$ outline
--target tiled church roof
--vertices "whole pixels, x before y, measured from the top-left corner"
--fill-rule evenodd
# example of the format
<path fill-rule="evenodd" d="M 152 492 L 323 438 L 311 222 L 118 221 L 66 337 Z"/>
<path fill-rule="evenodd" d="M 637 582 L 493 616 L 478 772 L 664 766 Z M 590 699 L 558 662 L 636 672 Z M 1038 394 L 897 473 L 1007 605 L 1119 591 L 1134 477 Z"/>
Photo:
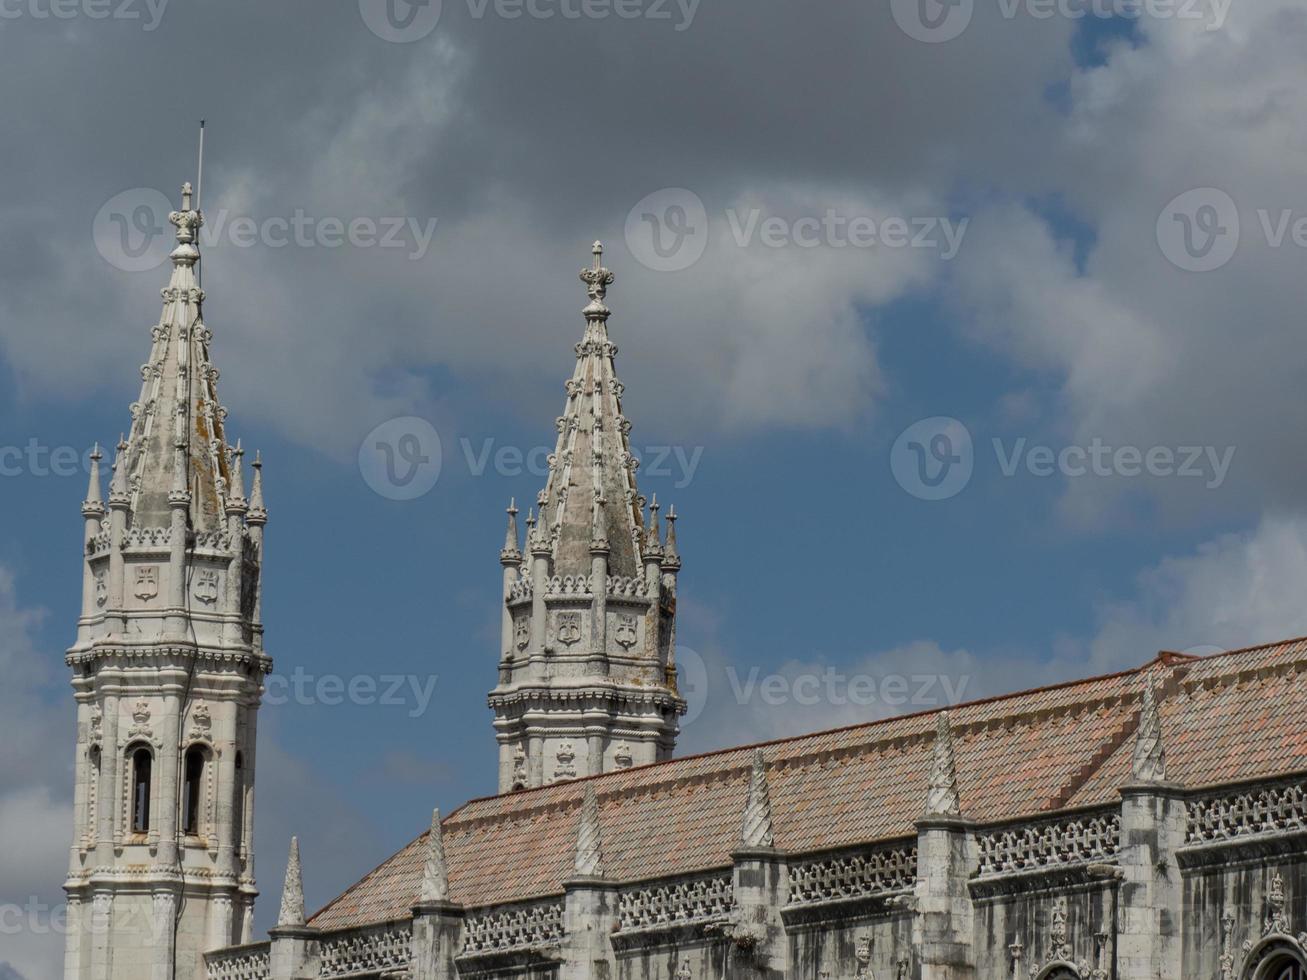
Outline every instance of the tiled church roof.
<path fill-rule="evenodd" d="M 1307 771 L 1307 732 L 1300 714 L 1307 697 L 1307 638 L 1201 658 L 1167 653 L 1136 670 L 970 703 L 950 709 L 963 813 L 982 823 L 1116 803 L 1118 787 L 1129 781 L 1133 740 L 1146 673 L 1152 673 L 1160 702 L 1169 776 L 1191 789 Z M 572 871 L 577 821 L 587 782 L 597 788 L 606 876 L 622 883 L 728 867 L 738 841 L 755 745 L 470 802 L 443 821 L 452 900 L 470 908 L 557 894 Z M 923 808 L 937 722 L 933 711 L 765 744 L 776 848 L 797 853 L 911 837 Z M 426 832 L 314 916 L 311 925 L 334 930 L 407 917 L 419 897 Z"/>

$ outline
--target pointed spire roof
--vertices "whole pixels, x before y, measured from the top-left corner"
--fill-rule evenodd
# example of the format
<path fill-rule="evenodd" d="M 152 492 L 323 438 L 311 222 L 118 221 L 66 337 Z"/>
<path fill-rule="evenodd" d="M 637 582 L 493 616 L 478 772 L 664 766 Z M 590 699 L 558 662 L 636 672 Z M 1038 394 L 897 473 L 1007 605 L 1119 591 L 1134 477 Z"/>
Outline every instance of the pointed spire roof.
<path fill-rule="evenodd" d="M 511 499 L 507 512 L 507 526 L 505 540 L 500 556 L 502 564 L 520 564 L 523 556 L 519 546 L 519 538 L 516 518 L 518 513 L 514 499 Z"/>
<path fill-rule="evenodd" d="M 96 443 L 89 457 L 90 463 L 90 469 L 87 494 L 82 506 L 82 514 L 88 518 L 102 516 L 105 512 L 101 484 L 100 462 L 103 458 L 103 454 L 98 443 Z"/>
<path fill-rule="evenodd" d="M 676 533 L 676 524 L 678 517 L 674 506 L 669 509 L 667 517 L 668 530 L 664 547 L 664 555 L 662 564 L 665 569 L 674 570 L 680 569 L 682 564 L 677 544 Z"/>
<path fill-rule="evenodd" d="M 956 817 L 962 815 L 957 778 L 954 747 L 948 712 L 942 710 L 937 717 L 937 729 L 930 775 L 925 816 Z"/>
<path fill-rule="evenodd" d="M 130 496 L 131 520 L 135 526 L 168 526 L 170 495 L 175 494 L 175 441 L 181 435 L 184 472 L 180 481 L 192 498 L 189 505 L 190 525 L 199 532 L 221 528 L 229 493 L 229 449 L 225 432 L 225 415 L 216 390 L 218 375 L 209 358 L 210 334 L 202 319 L 203 294 L 197 279 L 199 229 L 204 217 L 192 207 L 190 183 L 183 185 L 181 209 L 170 214 L 169 221 L 177 228 L 177 245 L 171 254 L 172 269 L 168 284 L 162 291 L 163 307 L 148 358 L 141 370 L 143 383 L 140 397 L 132 407 L 132 423 L 121 465 L 125 493 Z"/>
<path fill-rule="evenodd" d="M 617 377 L 614 360 L 618 348 L 609 340 L 607 323 L 611 312 L 604 301 L 615 276 L 602 265 L 603 245 L 597 241 L 593 248 L 593 265 L 580 273 L 591 302 L 583 310 L 586 323 L 583 339 L 576 347 L 576 368 L 566 385 L 567 397 L 563 414 L 557 421 L 559 434 L 546 485 L 541 497 L 540 531 L 550 547 L 555 575 L 589 574 L 593 542 L 607 542 L 610 575 L 630 578 L 641 573 L 644 544 L 642 506 L 635 478 L 636 461 L 629 444 L 630 423 L 622 413 L 623 387 Z"/>
<path fill-rule="evenodd" d="M 578 825 L 577 845 L 574 866 L 574 870 L 577 876 L 588 877 L 603 877 L 602 843 L 596 790 L 593 781 L 587 784 Z"/>
<path fill-rule="evenodd" d="M 773 824 L 764 751 L 759 747 L 754 754 L 748 789 L 748 795 L 743 817 L 740 845 L 747 848 L 771 848 L 774 844 Z"/>
<path fill-rule="evenodd" d="M 277 925 L 282 926 L 303 926 L 305 922 L 305 906 L 300 855 L 297 837 L 292 837 L 291 842 L 285 879 Z"/>
<path fill-rule="evenodd" d="M 420 901 L 425 903 L 445 901 L 449 900 L 449 885 L 440 813 L 438 808 L 433 811 L 431 827 L 428 836 L 420 896 Z"/>
<path fill-rule="evenodd" d="M 1165 782 L 1167 778 L 1165 749 L 1163 743 L 1160 714 L 1151 673 L 1146 678 L 1132 762 L 1132 774 L 1135 780 L 1145 782 Z"/>
<path fill-rule="evenodd" d="M 249 509 L 247 520 L 248 524 L 259 525 L 266 524 L 268 516 L 264 500 L 261 452 L 257 451 L 252 466 L 254 471 L 252 491 L 249 502 Z"/>

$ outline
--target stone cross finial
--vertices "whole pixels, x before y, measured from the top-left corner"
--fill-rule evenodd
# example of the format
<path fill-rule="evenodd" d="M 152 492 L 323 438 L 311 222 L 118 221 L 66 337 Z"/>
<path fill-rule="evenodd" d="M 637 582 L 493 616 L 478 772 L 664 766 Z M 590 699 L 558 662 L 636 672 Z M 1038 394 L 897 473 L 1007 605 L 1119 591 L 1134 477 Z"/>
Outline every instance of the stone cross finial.
<path fill-rule="evenodd" d="M 937 717 L 937 730 L 935 739 L 926 808 L 926 815 L 952 817 L 961 816 L 961 809 L 951 728 L 947 711 L 941 711 Z"/>
<path fill-rule="evenodd" d="M 427 843 L 420 898 L 422 902 L 448 901 L 449 897 L 448 876 L 439 808 L 433 810 L 432 821 Z"/>
<path fill-rule="evenodd" d="M 740 839 L 741 846 L 751 848 L 770 848 L 775 844 L 764 753 L 762 749 L 757 749 L 754 754 Z"/>
<path fill-rule="evenodd" d="M 606 319 L 610 312 L 604 303 L 607 288 L 615 279 L 614 274 L 602 265 L 603 246 L 601 242 L 595 241 L 592 251 L 594 256 L 592 268 L 582 270 L 579 277 L 586 285 L 591 302 L 583 312 L 588 317 L 602 319 Z"/>
<path fill-rule="evenodd" d="M 603 873 L 602 844 L 596 791 L 593 783 L 587 783 L 579 821 L 574 869 L 577 876 L 590 877 L 602 877 Z"/>
<path fill-rule="evenodd" d="M 1136 780 L 1144 782 L 1166 782 L 1166 760 L 1162 737 L 1160 716 L 1151 674 L 1146 679 L 1132 762 L 1132 775 Z"/>
<path fill-rule="evenodd" d="M 305 922 L 305 903 L 303 891 L 301 863 L 297 837 L 292 837 L 277 926 L 303 926 Z"/>

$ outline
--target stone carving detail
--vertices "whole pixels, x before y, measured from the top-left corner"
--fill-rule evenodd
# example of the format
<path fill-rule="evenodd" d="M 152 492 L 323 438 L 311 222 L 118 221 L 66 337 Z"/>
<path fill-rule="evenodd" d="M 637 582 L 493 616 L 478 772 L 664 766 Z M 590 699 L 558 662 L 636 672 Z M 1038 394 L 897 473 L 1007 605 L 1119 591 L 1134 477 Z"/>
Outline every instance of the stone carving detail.
<path fill-rule="evenodd" d="M 1145 686 L 1132 762 L 1132 773 L 1135 779 L 1146 782 L 1164 782 L 1166 778 L 1166 756 L 1163 744 L 1160 716 L 1152 680 L 1149 675 Z"/>
<path fill-rule="evenodd" d="M 465 943 L 462 954 L 512 951 L 558 943 L 563 936 L 563 902 L 555 901 L 516 906 L 469 914 L 465 920 Z"/>
<path fill-rule="evenodd" d="M 879 849 L 792 863 L 790 869 L 790 905 L 798 905 L 825 902 L 854 900 L 909 889 L 915 884 L 917 873 L 917 847 L 915 840 L 900 847 Z"/>
<path fill-rule="evenodd" d="M 1103 813 L 1002 829 L 976 835 L 980 858 L 978 874 L 985 875 L 1026 871 L 1082 863 L 1114 861 L 1120 848 L 1120 812 L 1115 809 Z"/>
<path fill-rule="evenodd" d="M 619 614 L 615 636 L 616 642 L 625 649 L 629 650 L 637 642 L 637 622 L 635 616 L 626 614 Z"/>
<path fill-rule="evenodd" d="M 207 605 L 215 604 L 219 596 L 219 573 L 213 569 L 202 569 L 197 572 L 194 592 L 196 599 Z"/>
<path fill-rule="evenodd" d="M 1189 800 L 1187 811 L 1186 843 L 1192 844 L 1229 840 L 1264 833 L 1307 829 L 1307 783 L 1298 783 L 1264 786 L 1233 795 L 1213 795 Z"/>
<path fill-rule="evenodd" d="M 89 725 L 88 740 L 92 743 L 98 743 L 103 737 L 103 713 L 99 705 L 92 706 Z"/>
<path fill-rule="evenodd" d="M 269 944 L 264 943 L 255 948 L 245 947 L 237 947 L 232 950 L 210 953 L 206 955 L 208 980 L 266 980 L 270 975 L 270 953 Z"/>
<path fill-rule="evenodd" d="M 133 527 L 126 532 L 123 543 L 125 548 L 132 548 L 156 550 L 169 547 L 171 542 L 171 529 L 166 527 Z"/>
<path fill-rule="evenodd" d="M 148 702 L 144 699 L 138 699 L 133 709 L 132 716 L 134 724 L 129 729 L 127 733 L 127 741 L 136 738 L 152 739 L 153 731 L 149 724 L 151 712 Z"/>
<path fill-rule="evenodd" d="M 571 743 L 562 743 L 556 753 L 557 765 L 553 775 L 553 779 L 571 779 L 576 777 L 575 754 Z"/>
<path fill-rule="evenodd" d="M 106 605 L 108 596 L 107 587 L 107 577 L 104 569 L 96 572 L 94 577 L 95 589 L 95 603 L 97 607 L 102 608 Z"/>
<path fill-rule="evenodd" d="M 614 757 L 615 767 L 619 770 L 632 768 L 633 764 L 633 756 L 629 745 L 624 743 L 617 748 Z"/>
<path fill-rule="evenodd" d="M 855 980 L 875 980 L 875 975 L 870 966 L 872 947 L 870 936 L 864 935 L 858 937 L 854 954 L 858 969 L 855 975 Z"/>
<path fill-rule="evenodd" d="M 558 614 L 558 639 L 564 646 L 571 646 L 582 639 L 582 616 L 580 612 L 563 612 Z"/>
<path fill-rule="evenodd" d="M 205 702 L 199 700 L 191 711 L 191 720 L 192 728 L 190 734 L 191 740 L 209 740 L 211 735 L 212 721 L 210 710 Z"/>
<path fill-rule="evenodd" d="M 1274 935 L 1289 935 L 1291 930 L 1288 918 L 1286 914 L 1286 898 L 1284 890 L 1284 882 L 1282 876 L 1277 872 L 1272 879 L 1270 889 L 1266 899 L 1267 907 L 1267 916 L 1262 929 L 1263 936 Z"/>
<path fill-rule="evenodd" d="M 516 620 L 514 628 L 515 642 L 517 649 L 524 650 L 528 646 L 530 638 L 530 625 L 529 618 L 525 617 L 521 617 Z"/>
<path fill-rule="evenodd" d="M 526 755 L 522 749 L 518 747 L 515 752 L 514 757 L 513 779 L 515 786 L 525 787 L 527 782 Z"/>
<path fill-rule="evenodd" d="M 688 962 L 682 962 L 675 973 L 675 980 L 692 980 L 693 975 Z"/>
<path fill-rule="evenodd" d="M 1232 911 L 1227 908 L 1222 917 L 1222 953 L 1220 961 L 1222 980 L 1234 980 L 1235 974 L 1235 959 L 1233 933 L 1236 920 Z"/>
<path fill-rule="evenodd" d="M 677 881 L 669 884 L 644 887 L 622 892 L 619 897 L 619 930 L 624 931 L 642 929 L 653 929 L 689 923 L 709 922 L 727 919 L 736 908 L 731 873 Z"/>
<path fill-rule="evenodd" d="M 1094 964 L 1085 958 L 1073 963 L 1074 950 L 1069 936 L 1068 915 L 1068 902 L 1064 896 L 1053 900 L 1049 915 L 1049 930 L 1046 963 L 1032 962 L 1029 968 L 1029 975 L 1033 979 L 1047 973 L 1053 976 L 1062 976 L 1064 972 L 1068 974 L 1077 975 L 1084 980 L 1106 980 L 1111 974 L 1109 967 L 1113 959 L 1112 934 L 1102 930 L 1094 936 L 1095 946 Z M 1013 976 L 1017 975 L 1025 946 L 1017 939 L 1008 947 L 1013 960 Z"/>
<path fill-rule="evenodd" d="M 510 588 L 510 601 L 515 601 L 529 599 L 533 596 L 533 589 L 531 581 L 524 570 L 512 584 Z"/>
<path fill-rule="evenodd" d="M 135 571 L 135 584 L 134 593 L 137 598 L 147 602 L 158 596 L 159 588 L 159 566 L 136 566 Z"/>
<path fill-rule="evenodd" d="M 409 965 L 411 954 L 411 926 L 408 922 L 367 928 L 326 937 L 322 940 L 320 978 L 339 978 L 367 975 L 405 968 Z"/>
<path fill-rule="evenodd" d="M 556 576 L 549 578 L 546 594 L 552 596 L 578 596 L 590 594 L 590 576 L 579 575 L 562 577 Z"/>
<path fill-rule="evenodd" d="M 937 728 L 933 751 L 925 813 L 929 816 L 960 816 L 961 808 L 952 735 L 947 711 L 941 711 L 937 717 Z"/>
<path fill-rule="evenodd" d="M 626 577 L 622 576 L 607 576 L 607 594 L 616 598 L 637 597 L 642 597 L 647 595 L 645 578 L 638 576 Z"/>
<path fill-rule="evenodd" d="M 225 552 L 230 552 L 232 545 L 232 538 L 226 529 L 198 533 L 195 538 L 195 548 Z"/>

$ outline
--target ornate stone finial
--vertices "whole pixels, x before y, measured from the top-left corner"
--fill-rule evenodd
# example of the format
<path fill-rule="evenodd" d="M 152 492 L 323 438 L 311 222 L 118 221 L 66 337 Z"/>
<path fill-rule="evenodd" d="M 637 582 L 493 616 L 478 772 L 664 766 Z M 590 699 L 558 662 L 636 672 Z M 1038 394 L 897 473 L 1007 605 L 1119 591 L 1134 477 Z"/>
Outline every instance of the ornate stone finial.
<path fill-rule="evenodd" d="M 962 815 L 957 779 L 954 749 L 948 712 L 942 710 L 937 717 L 937 727 L 926 807 L 926 816 L 956 817 Z"/>
<path fill-rule="evenodd" d="M 303 926 L 305 922 L 305 906 L 300 855 L 297 837 L 292 837 L 277 926 Z"/>
<path fill-rule="evenodd" d="M 1233 935 L 1236 918 L 1232 910 L 1227 907 L 1222 916 L 1222 953 L 1219 961 L 1221 969 L 1222 980 L 1233 980 L 1235 973 L 1235 950 Z"/>
<path fill-rule="evenodd" d="M 1291 935 L 1291 929 L 1286 912 L 1287 902 L 1284 885 L 1284 881 L 1278 870 L 1272 878 L 1266 900 L 1267 910 L 1267 915 L 1262 932 L 1263 938 L 1272 935 Z"/>
<path fill-rule="evenodd" d="M 268 515 L 264 500 L 261 452 L 256 451 L 256 455 L 252 465 L 254 472 L 247 522 L 253 525 L 263 525 L 267 523 Z"/>
<path fill-rule="evenodd" d="M 678 516 L 673 505 L 669 510 L 667 517 L 668 529 L 664 547 L 663 568 L 672 571 L 679 570 L 682 564 L 677 545 L 676 530 L 676 524 Z"/>
<path fill-rule="evenodd" d="M 447 901 L 449 897 L 448 876 L 439 808 L 433 810 L 431 826 L 428 837 L 420 896 L 421 903 Z"/>
<path fill-rule="evenodd" d="M 775 844 L 764 753 L 760 747 L 754 754 L 748 789 L 748 794 L 743 817 L 740 844 L 746 848 L 770 848 Z"/>
<path fill-rule="evenodd" d="M 645 534 L 644 551 L 646 557 L 662 558 L 662 546 L 659 519 L 660 506 L 658 503 L 656 494 L 654 494 L 650 507 L 649 524 Z"/>
<path fill-rule="evenodd" d="M 170 255 L 176 265 L 192 265 L 199 259 L 199 252 L 195 245 L 198 235 L 198 229 L 205 223 L 202 214 L 191 207 L 192 191 L 190 183 L 186 182 L 182 188 L 182 209 L 169 213 L 169 220 L 177 229 L 178 245 Z"/>
<path fill-rule="evenodd" d="M 103 454 L 97 441 L 89 457 L 90 463 L 90 470 L 86 497 L 82 505 L 82 516 L 89 518 L 102 516 L 105 511 L 102 495 L 101 484 L 100 463 L 103 458 Z"/>
<path fill-rule="evenodd" d="M 1163 744 L 1160 716 L 1151 675 L 1147 675 L 1132 761 L 1132 774 L 1135 780 L 1143 782 L 1165 782 L 1167 777 L 1165 752 Z"/>
<path fill-rule="evenodd" d="M 603 877 L 602 842 L 596 791 L 593 782 L 587 784 L 580 815 L 574 869 L 577 876 L 588 877 Z"/>
<path fill-rule="evenodd" d="M 514 499 L 510 499 L 510 504 L 506 512 L 508 516 L 506 534 L 504 544 L 500 554 L 501 563 L 506 565 L 515 564 L 521 564 L 522 556 L 518 543 L 518 531 L 516 517 L 518 513 Z"/>
<path fill-rule="evenodd" d="M 606 320 L 611 313 L 604 302 L 607 287 L 615 280 L 614 274 L 602 266 L 603 245 L 597 240 L 592 249 L 594 260 L 591 268 L 582 270 L 579 278 L 586 284 L 591 303 L 582 311 L 588 319 Z"/>
<path fill-rule="evenodd" d="M 228 463 L 230 478 L 227 506 L 228 511 L 234 511 L 239 512 L 247 509 L 243 478 L 243 465 L 244 449 L 239 439 L 236 446 L 229 454 Z"/>
<path fill-rule="evenodd" d="M 130 503 L 130 498 L 128 474 L 128 444 L 122 434 L 117 445 L 110 487 L 109 501 L 111 505 L 125 506 Z"/>
<path fill-rule="evenodd" d="M 607 536 L 607 523 L 605 517 L 606 501 L 601 491 L 596 490 L 592 510 L 591 540 L 589 549 L 592 554 L 603 554 L 610 551 L 610 543 Z"/>

